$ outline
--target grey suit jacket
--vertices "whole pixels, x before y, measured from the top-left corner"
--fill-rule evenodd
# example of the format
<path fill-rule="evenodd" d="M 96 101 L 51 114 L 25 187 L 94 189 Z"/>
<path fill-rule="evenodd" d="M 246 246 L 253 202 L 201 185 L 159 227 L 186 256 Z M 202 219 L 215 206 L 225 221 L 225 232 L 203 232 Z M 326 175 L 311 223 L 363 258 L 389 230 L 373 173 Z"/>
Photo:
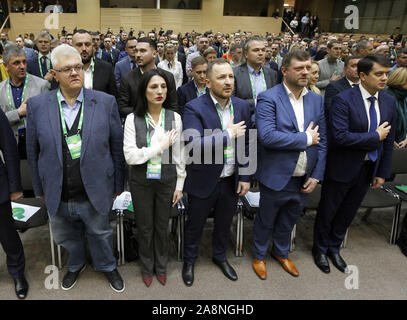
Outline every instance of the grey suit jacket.
<path fill-rule="evenodd" d="M 318 81 L 316 85 L 321 91 L 321 95 L 324 96 L 325 88 L 329 85 L 330 81 L 331 76 L 332 77 L 333 73 L 329 67 L 328 60 L 328 58 L 325 58 L 319 61 L 319 77 Z M 344 75 L 344 62 L 337 60 L 337 66 L 339 75 L 343 77 Z"/>
<path fill-rule="evenodd" d="M 27 122 L 25 117 L 20 118 L 14 104 L 14 100 L 12 99 L 13 108 L 10 108 L 8 100 L 8 86 L 9 78 L 0 83 L 0 107 L 6 115 L 16 137 L 18 137 L 18 124 L 22 121 Z M 28 81 L 24 99 L 27 99 L 45 92 L 49 91 L 50 87 L 50 83 L 43 79 L 33 75 L 27 73 L 28 75 Z"/>
<path fill-rule="evenodd" d="M 252 115 L 255 111 L 255 102 L 253 97 L 253 93 L 248 70 L 247 64 L 246 63 L 232 69 L 233 70 L 235 78 L 234 95 L 239 98 L 243 99 L 249 102 Z M 263 68 L 266 84 L 267 90 L 278 84 L 277 76 L 277 72 L 269 68 Z"/>

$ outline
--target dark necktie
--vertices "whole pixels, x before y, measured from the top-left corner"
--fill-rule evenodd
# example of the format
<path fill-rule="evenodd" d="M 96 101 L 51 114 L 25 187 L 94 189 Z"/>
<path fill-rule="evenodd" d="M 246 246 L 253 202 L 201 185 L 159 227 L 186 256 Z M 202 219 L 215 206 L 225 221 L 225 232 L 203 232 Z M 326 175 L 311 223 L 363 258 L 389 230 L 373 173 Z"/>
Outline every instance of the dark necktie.
<path fill-rule="evenodd" d="M 172 66 L 171 62 L 168 62 L 168 68 L 171 69 L 172 67 Z"/>
<path fill-rule="evenodd" d="M 370 123 L 369 132 L 375 132 L 377 128 L 377 114 L 375 108 L 375 102 L 376 98 L 373 96 L 367 99 L 371 102 L 371 104 L 369 109 Z M 377 160 L 378 155 L 377 148 L 376 150 L 369 152 L 368 155 L 369 159 L 374 162 Z"/>
<path fill-rule="evenodd" d="M 46 56 L 42 56 L 41 58 L 41 62 L 42 70 L 44 76 L 46 75 L 48 71 L 47 64 L 47 58 Z"/>

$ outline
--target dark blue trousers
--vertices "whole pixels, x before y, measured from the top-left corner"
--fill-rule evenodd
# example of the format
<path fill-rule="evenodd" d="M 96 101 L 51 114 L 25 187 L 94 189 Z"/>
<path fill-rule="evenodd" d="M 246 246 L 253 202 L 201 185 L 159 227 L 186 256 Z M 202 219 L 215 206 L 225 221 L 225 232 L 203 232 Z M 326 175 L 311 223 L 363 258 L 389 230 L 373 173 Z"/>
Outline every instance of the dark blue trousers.
<path fill-rule="evenodd" d="M 284 189 L 280 191 L 275 191 L 260 183 L 260 197 L 259 210 L 254 222 L 253 234 L 254 242 L 253 254 L 255 259 L 262 260 L 266 260 L 267 252 L 270 242 L 270 235 L 273 234 L 273 250 L 276 255 L 284 259 L 288 258 L 289 245 L 290 235 L 295 224 L 300 216 L 303 209 L 307 194 L 300 193 L 300 189 L 304 182 L 304 178 L 300 178 L 292 178 Z"/>
<path fill-rule="evenodd" d="M 212 236 L 212 257 L 223 262 L 226 258 L 226 251 L 229 239 L 232 220 L 236 212 L 238 197 L 235 188 L 235 175 L 228 178 L 222 179 L 218 183 L 213 193 L 207 198 L 201 199 L 188 194 L 188 218 L 185 229 L 184 248 L 184 262 L 190 264 L 194 264 L 198 256 L 198 247 L 206 221 L 211 209 L 214 208 L 214 228 Z"/>
<path fill-rule="evenodd" d="M 323 181 L 321 192 L 321 197 L 315 222 L 314 233 L 314 239 L 313 252 L 327 254 L 328 251 L 335 253 L 339 253 L 340 247 L 345 237 L 346 232 L 357 213 L 359 207 L 368 190 L 369 186 L 371 182 L 374 165 L 371 161 L 365 162 L 359 175 L 349 183 L 341 183 L 327 178 Z"/>

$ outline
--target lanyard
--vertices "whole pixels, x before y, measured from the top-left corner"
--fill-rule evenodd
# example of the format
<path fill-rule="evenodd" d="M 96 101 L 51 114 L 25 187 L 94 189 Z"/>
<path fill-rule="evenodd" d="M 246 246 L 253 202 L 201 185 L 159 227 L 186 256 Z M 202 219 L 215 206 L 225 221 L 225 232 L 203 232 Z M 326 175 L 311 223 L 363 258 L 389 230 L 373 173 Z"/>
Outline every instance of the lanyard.
<path fill-rule="evenodd" d="M 8 99 L 9 105 L 11 110 L 15 109 L 14 108 L 12 101 L 12 92 L 10 83 L 10 79 L 9 78 L 8 85 Z M 26 89 L 27 88 L 28 78 L 28 73 L 24 81 L 24 85 L 21 98 L 21 103 L 23 103 Z"/>
<path fill-rule="evenodd" d="M 150 136 L 149 127 L 148 116 L 146 112 L 145 117 L 145 118 L 147 129 L 146 137 L 147 143 L 147 147 L 150 147 L 151 140 Z M 161 118 L 161 126 L 164 130 L 165 118 L 165 110 L 166 109 L 162 108 L 160 116 Z"/>
<path fill-rule="evenodd" d="M 249 78 L 251 83 L 253 95 L 253 99 L 257 99 L 257 94 L 252 77 L 252 76 L 249 72 Z M 261 69 L 261 73 L 263 86 L 263 91 L 267 90 L 265 79 L 264 73 L 263 69 Z"/>
<path fill-rule="evenodd" d="M 97 54 L 99 59 L 102 59 L 102 50 L 101 49 L 97 49 L 99 50 Z"/>
<path fill-rule="evenodd" d="M 44 76 L 42 68 L 42 65 L 40 56 L 38 54 L 38 61 L 41 77 L 43 78 Z M 45 56 L 42 57 L 46 57 L 48 71 L 47 69 L 47 73 L 50 68 L 51 70 L 51 67 L 49 59 Z"/>
<path fill-rule="evenodd" d="M 196 87 L 197 93 L 197 97 L 199 97 L 204 94 L 206 93 L 206 86 L 201 90 L 203 91 L 199 91 L 198 87 Z"/>
<path fill-rule="evenodd" d="M 57 93 L 57 97 L 59 106 L 61 122 L 63 133 L 66 138 L 68 134 L 67 130 L 63 113 L 60 95 L 60 89 L 58 89 Z M 84 105 L 84 97 L 82 98 L 82 102 L 80 118 L 78 126 L 77 134 L 79 134 L 82 128 L 83 121 Z"/>
<path fill-rule="evenodd" d="M 218 114 L 222 127 L 222 130 L 224 130 L 223 121 L 222 115 L 220 111 L 219 111 L 217 107 L 216 110 Z M 234 111 L 233 104 L 234 103 L 230 102 L 230 115 L 232 116 L 234 115 Z"/>

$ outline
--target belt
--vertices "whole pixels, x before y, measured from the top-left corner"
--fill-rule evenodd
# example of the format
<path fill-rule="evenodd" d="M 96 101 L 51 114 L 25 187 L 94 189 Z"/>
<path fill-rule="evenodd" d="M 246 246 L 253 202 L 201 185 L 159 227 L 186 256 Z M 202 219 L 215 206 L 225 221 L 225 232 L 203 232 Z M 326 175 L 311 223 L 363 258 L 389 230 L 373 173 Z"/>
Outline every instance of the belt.
<path fill-rule="evenodd" d="M 218 178 L 218 183 L 221 182 L 225 182 L 231 179 L 234 179 L 234 175 L 231 175 L 231 176 L 220 178 L 222 177 Z"/>

